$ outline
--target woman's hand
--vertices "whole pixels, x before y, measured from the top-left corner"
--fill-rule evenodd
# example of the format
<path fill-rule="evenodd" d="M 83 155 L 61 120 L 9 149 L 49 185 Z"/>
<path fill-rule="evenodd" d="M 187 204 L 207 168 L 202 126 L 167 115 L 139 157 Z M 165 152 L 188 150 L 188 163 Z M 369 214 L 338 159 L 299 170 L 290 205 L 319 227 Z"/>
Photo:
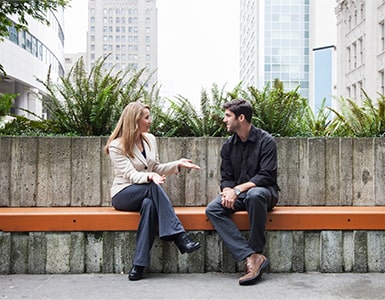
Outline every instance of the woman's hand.
<path fill-rule="evenodd" d="M 166 176 L 164 175 L 160 175 L 156 173 L 150 173 L 152 174 L 148 176 L 148 180 L 151 181 L 152 181 L 157 184 L 163 184 L 166 178 Z"/>
<path fill-rule="evenodd" d="M 201 168 L 197 165 L 193 164 L 191 159 L 189 159 L 181 158 L 179 161 L 178 167 L 183 167 L 191 169 L 199 169 Z"/>

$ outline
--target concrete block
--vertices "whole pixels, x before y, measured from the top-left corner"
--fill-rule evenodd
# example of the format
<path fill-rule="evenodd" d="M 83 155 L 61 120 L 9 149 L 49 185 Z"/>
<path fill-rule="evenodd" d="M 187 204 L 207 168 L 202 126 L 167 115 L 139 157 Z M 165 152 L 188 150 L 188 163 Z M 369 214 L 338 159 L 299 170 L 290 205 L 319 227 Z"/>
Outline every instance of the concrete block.
<path fill-rule="evenodd" d="M 103 232 L 103 256 L 102 273 L 114 273 L 114 243 L 115 237 L 113 232 Z"/>
<path fill-rule="evenodd" d="M 385 272 L 385 231 L 367 231 L 367 243 L 368 251 L 367 255 L 368 259 L 368 272 Z"/>
<path fill-rule="evenodd" d="M 343 267 L 344 265 L 343 271 L 348 272 L 353 272 L 354 270 L 354 244 L 353 231 L 345 231 L 343 234 Z"/>
<path fill-rule="evenodd" d="M 11 173 L 10 188 L 11 206 L 36 206 L 37 200 L 36 198 L 37 194 L 37 173 L 38 155 L 37 157 L 38 149 L 38 137 L 18 137 L 12 139 L 12 156 L 8 158 L 11 160 Z"/>
<path fill-rule="evenodd" d="M 13 138 L 1 136 L 0 139 L 0 196 L 1 194 L 0 201 L 0 207 L 6 207 L 11 206 L 11 197 L 10 192 L 11 178 L 10 173 L 12 160 L 10 158 L 12 157 L 11 150 L 11 145 Z"/>
<path fill-rule="evenodd" d="M 190 254 L 184 254 L 187 260 L 187 267 L 183 270 L 184 272 L 182 273 L 204 273 L 205 271 L 205 255 L 204 236 L 204 232 L 200 231 L 202 232 L 191 232 L 189 233 L 192 239 L 201 243 L 201 248 L 194 252 Z"/>
<path fill-rule="evenodd" d="M 355 248 L 354 255 L 354 272 L 362 273 L 367 272 L 367 236 L 366 231 L 354 231 L 353 235 L 354 241 L 354 250 Z"/>
<path fill-rule="evenodd" d="M 102 182 L 101 175 L 101 156 L 104 155 L 101 150 L 102 148 L 100 137 L 76 137 L 72 139 L 72 145 L 71 184 L 71 206 L 97 206 L 102 205 L 100 183 Z"/>
<path fill-rule="evenodd" d="M 293 246 L 292 267 L 292 271 L 295 272 L 304 272 L 305 268 L 305 264 L 304 247 L 305 243 L 304 239 L 304 232 L 302 231 L 293 231 L 292 235 L 293 239 Z"/>
<path fill-rule="evenodd" d="M 98 273 L 102 272 L 103 260 L 103 232 L 87 232 L 85 242 L 86 240 L 85 249 L 85 273 Z"/>
<path fill-rule="evenodd" d="M 24 274 L 28 273 L 28 247 L 29 237 L 28 233 L 13 233 L 11 240 L 11 274 Z"/>
<path fill-rule="evenodd" d="M 176 246 L 173 242 L 159 241 L 159 244 L 155 245 L 159 249 L 153 248 L 151 253 L 152 255 L 150 272 L 178 273 L 178 265 L 185 263 L 184 257 L 180 257 L 180 253 Z"/>
<path fill-rule="evenodd" d="M 205 256 L 205 270 L 208 272 L 214 272 L 222 269 L 222 261 L 221 257 L 223 256 L 222 239 L 219 236 L 215 231 L 209 231 L 205 233 L 205 239 L 203 247 L 204 247 Z"/>
<path fill-rule="evenodd" d="M 47 255 L 46 236 L 44 232 L 31 232 L 29 235 L 29 240 L 28 253 L 29 251 L 28 260 L 28 272 L 34 274 L 45 274 L 46 263 Z"/>
<path fill-rule="evenodd" d="M 176 255 L 174 243 L 168 242 L 163 241 L 156 237 L 154 243 L 150 252 L 150 268 L 151 272 L 156 272 L 154 273 L 163 272 L 167 272 L 166 269 L 170 267 L 170 260 L 169 256 L 171 256 L 171 262 L 175 263 L 175 259 Z"/>
<path fill-rule="evenodd" d="M 342 245 L 343 245 L 342 240 L 342 231 L 321 231 L 321 260 L 320 271 L 330 273 L 337 273 L 342 272 L 343 268 L 342 269 L 343 264 Z"/>
<path fill-rule="evenodd" d="M 59 137 L 40 137 L 38 140 L 38 148 L 37 181 L 37 206 L 69 206 L 71 202 L 70 194 L 71 196 L 71 166 L 72 162 L 71 149 L 71 143 L 72 139 Z"/>
<path fill-rule="evenodd" d="M 312 231 L 307 231 L 309 232 L 305 232 L 304 239 L 304 267 L 306 272 L 319 272 L 320 268 L 320 232 Z"/>
<path fill-rule="evenodd" d="M 136 231 L 127 231 L 125 232 L 115 232 L 114 253 L 114 259 L 115 257 L 114 267 L 115 273 L 128 273 L 128 272 L 132 265 L 134 254 L 136 238 Z"/>
<path fill-rule="evenodd" d="M 71 239 L 70 252 L 70 259 L 69 257 L 70 263 L 70 273 L 75 274 L 80 274 L 85 272 L 85 233 L 83 232 L 71 232 L 70 239 Z"/>
<path fill-rule="evenodd" d="M 71 233 L 59 233 L 53 232 L 55 233 L 46 233 L 47 249 L 46 274 L 47 273 L 59 274 L 64 273 L 70 273 L 71 268 L 70 267 L 70 261 L 71 237 Z"/>
<path fill-rule="evenodd" d="M 11 233 L 7 232 L 4 232 L 0 231 L 0 274 L 9 274 L 11 271 Z"/>
<path fill-rule="evenodd" d="M 270 232 L 269 237 L 270 263 L 270 268 L 271 272 L 291 272 L 292 270 L 293 245 L 293 235 L 291 231 L 275 231 L 271 233 Z"/>

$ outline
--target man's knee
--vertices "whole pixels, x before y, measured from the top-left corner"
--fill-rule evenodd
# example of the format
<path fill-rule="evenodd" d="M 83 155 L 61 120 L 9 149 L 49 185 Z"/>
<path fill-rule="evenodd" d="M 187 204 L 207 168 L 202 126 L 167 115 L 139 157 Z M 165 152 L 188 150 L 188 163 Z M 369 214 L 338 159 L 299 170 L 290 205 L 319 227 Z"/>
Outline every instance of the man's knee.
<path fill-rule="evenodd" d="M 258 200 L 266 200 L 271 197 L 271 193 L 270 193 L 269 189 L 268 189 L 264 187 L 256 187 L 248 190 L 247 194 L 247 198 Z"/>

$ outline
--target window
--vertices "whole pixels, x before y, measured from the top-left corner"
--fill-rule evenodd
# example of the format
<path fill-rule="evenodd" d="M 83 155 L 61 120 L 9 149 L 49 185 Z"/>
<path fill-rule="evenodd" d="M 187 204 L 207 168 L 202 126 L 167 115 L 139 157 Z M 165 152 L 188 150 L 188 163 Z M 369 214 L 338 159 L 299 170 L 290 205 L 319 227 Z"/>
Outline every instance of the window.
<path fill-rule="evenodd" d="M 13 42 L 17 44 L 18 44 L 18 34 L 14 26 L 10 26 L 12 27 L 9 27 L 9 39 Z"/>
<path fill-rule="evenodd" d="M 385 21 L 383 20 L 380 24 L 380 28 L 381 42 L 380 46 L 382 51 L 384 51 L 385 49 Z"/>

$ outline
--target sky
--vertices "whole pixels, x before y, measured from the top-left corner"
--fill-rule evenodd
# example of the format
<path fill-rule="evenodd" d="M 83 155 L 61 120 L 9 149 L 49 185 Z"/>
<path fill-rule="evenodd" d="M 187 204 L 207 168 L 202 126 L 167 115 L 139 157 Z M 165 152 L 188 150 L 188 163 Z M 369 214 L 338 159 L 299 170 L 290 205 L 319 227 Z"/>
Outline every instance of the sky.
<path fill-rule="evenodd" d="M 214 83 L 229 92 L 239 83 L 239 0 L 157 0 L 158 16 L 158 80 L 161 96 L 172 97 L 178 95 L 185 97 L 195 105 L 199 105 L 201 89 L 203 88 L 209 91 Z M 64 26 L 65 30 L 65 53 L 86 52 L 87 10 L 88 0 L 71 0 L 71 7 L 65 10 Z"/>
<path fill-rule="evenodd" d="M 209 92 L 214 82 L 226 91 L 231 91 L 239 82 L 239 6 L 240 0 L 157 0 L 158 14 L 158 81 L 160 88 L 160 95 L 170 97 L 178 95 L 185 97 L 194 105 L 199 106 L 201 90 L 205 89 Z M 65 10 L 65 53 L 86 52 L 86 41 L 88 0 L 71 0 L 71 8 Z M 335 45 L 335 33 L 336 23 L 334 14 L 335 0 L 311 0 L 316 2 L 316 39 L 314 48 Z"/>

